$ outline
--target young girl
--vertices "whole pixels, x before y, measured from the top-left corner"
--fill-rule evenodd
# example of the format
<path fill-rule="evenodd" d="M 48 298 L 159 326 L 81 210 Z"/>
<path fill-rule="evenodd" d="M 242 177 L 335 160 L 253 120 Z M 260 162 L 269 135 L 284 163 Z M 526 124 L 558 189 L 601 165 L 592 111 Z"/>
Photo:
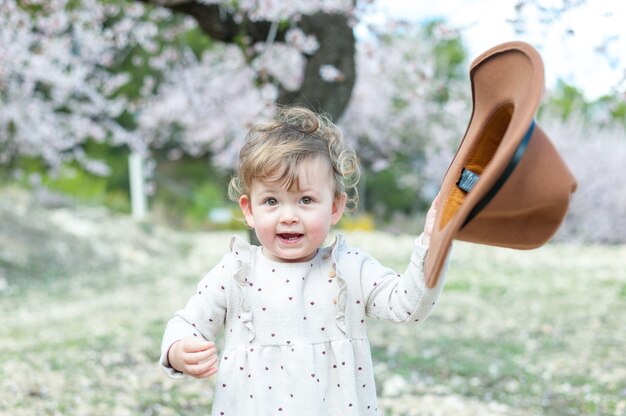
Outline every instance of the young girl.
<path fill-rule="evenodd" d="M 248 225 L 254 229 L 261 246 L 253 246 L 235 237 L 230 243 L 230 251 L 199 283 L 195 294 L 167 325 L 162 345 L 161 366 L 172 377 L 192 376 L 203 379 L 217 373 L 212 415 L 262 415 L 377 415 L 378 411 L 373 369 L 366 331 L 366 316 L 402 323 L 419 323 L 427 318 L 440 293 L 444 278 L 432 289 L 426 289 L 422 268 L 435 213 L 434 202 L 427 216 L 425 232 L 416 240 L 408 268 L 402 275 L 384 267 L 368 254 L 347 244 L 340 235 L 329 247 L 322 247 L 331 227 L 339 221 L 345 209 L 356 205 L 357 159 L 355 153 L 345 145 L 340 130 L 325 118 L 303 108 L 287 108 L 280 111 L 274 123 L 253 126 L 241 151 L 238 175 L 231 182 L 230 193 L 239 203 Z M 224 350 L 219 357 L 214 341 L 223 330 Z"/>

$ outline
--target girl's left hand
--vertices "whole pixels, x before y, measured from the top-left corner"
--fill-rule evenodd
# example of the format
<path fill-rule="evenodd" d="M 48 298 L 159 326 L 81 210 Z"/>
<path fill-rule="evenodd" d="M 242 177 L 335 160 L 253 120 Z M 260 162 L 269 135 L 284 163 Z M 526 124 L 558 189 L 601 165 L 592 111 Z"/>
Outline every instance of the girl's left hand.
<path fill-rule="evenodd" d="M 431 235 L 434 228 L 437 210 L 439 205 L 440 194 L 438 193 L 432 202 L 427 214 L 426 217 L 424 229 L 424 236 L 427 242 L 429 240 Z"/>

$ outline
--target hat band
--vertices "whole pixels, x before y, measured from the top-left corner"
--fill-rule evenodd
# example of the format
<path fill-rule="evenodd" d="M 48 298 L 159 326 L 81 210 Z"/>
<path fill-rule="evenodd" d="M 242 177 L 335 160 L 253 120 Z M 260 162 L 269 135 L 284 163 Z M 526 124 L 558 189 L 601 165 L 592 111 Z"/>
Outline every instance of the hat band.
<path fill-rule="evenodd" d="M 533 118 L 529 128 L 520 142 L 514 153 L 512 158 L 500 177 L 493 186 L 479 202 L 473 208 L 465 220 L 461 228 L 471 221 L 494 197 L 504 184 L 520 161 L 527 148 L 535 127 L 535 121 Z M 457 186 L 465 192 L 470 192 L 479 179 L 479 175 L 464 168 Z"/>

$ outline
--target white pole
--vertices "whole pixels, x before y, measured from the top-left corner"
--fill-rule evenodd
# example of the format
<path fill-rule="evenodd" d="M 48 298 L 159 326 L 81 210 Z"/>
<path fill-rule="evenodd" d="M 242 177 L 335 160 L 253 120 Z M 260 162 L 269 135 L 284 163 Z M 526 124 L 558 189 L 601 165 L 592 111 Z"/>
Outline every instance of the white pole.
<path fill-rule="evenodd" d="M 147 198 L 145 190 L 144 161 L 141 155 L 135 152 L 131 152 L 129 156 L 130 193 L 131 199 L 131 210 L 133 219 L 140 221 L 144 219 L 147 211 Z"/>

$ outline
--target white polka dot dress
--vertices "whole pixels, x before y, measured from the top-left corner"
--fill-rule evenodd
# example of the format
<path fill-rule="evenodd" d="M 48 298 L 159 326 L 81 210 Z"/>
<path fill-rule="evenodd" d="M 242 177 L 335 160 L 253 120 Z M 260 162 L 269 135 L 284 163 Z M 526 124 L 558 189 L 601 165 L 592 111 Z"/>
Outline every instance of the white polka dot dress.
<path fill-rule="evenodd" d="M 341 235 L 332 246 L 320 249 L 313 259 L 305 263 L 276 263 L 266 258 L 259 247 L 252 246 L 237 238 L 232 238 L 231 252 L 198 283 L 197 292 L 167 325 L 162 345 L 161 366 L 171 377 L 182 377 L 180 373 L 168 365 L 167 352 L 174 342 L 187 336 L 198 336 L 212 341 L 223 332 L 224 344 L 217 375 L 212 415 L 289 415 L 300 416 L 329 414 L 352 415 L 379 415 L 370 349 L 366 334 L 366 316 L 397 322 L 421 322 L 428 316 L 441 290 L 445 275 L 434 289 L 426 289 L 422 269 L 426 249 L 417 238 L 409 266 L 402 276 L 383 266 L 370 256 L 346 245 Z"/>

